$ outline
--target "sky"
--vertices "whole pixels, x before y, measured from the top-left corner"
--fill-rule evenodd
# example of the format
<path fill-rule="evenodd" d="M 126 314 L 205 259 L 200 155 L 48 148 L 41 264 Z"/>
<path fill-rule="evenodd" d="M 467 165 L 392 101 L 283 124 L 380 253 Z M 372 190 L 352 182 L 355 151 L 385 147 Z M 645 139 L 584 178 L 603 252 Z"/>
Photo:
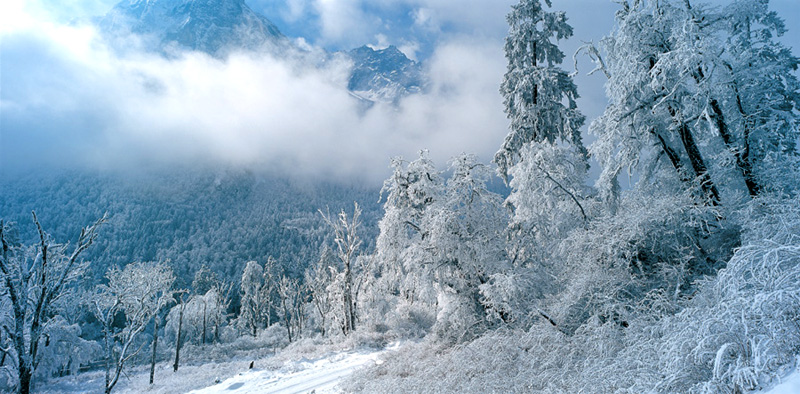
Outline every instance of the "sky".
<path fill-rule="evenodd" d="M 472 152 L 488 162 L 501 144 L 508 126 L 498 88 L 507 64 L 501 47 L 507 31 L 505 16 L 515 0 L 247 0 L 248 6 L 268 17 L 290 38 L 332 51 L 348 49 L 367 44 L 378 48 L 394 44 L 411 58 L 422 62 L 431 77 L 429 92 L 404 98 L 398 106 L 378 105 L 364 113 L 344 88 L 348 64 L 334 62 L 323 68 L 313 68 L 265 54 L 236 54 L 223 61 L 195 52 L 171 60 L 136 48 L 136 40 L 123 55 L 108 48 L 89 21 L 106 13 L 116 2 L 112 0 L 25 0 L 0 2 L 0 175 L 40 167 L 85 167 L 111 170 L 197 163 L 247 166 L 299 176 L 363 180 L 377 183 L 388 175 L 390 157 L 414 158 L 420 149 L 427 149 L 438 166 L 445 170 L 448 158 L 463 152 Z M 554 9 L 566 11 L 576 34 L 560 44 L 568 59 L 583 42 L 597 41 L 610 30 L 617 5 L 609 0 L 553 0 Z M 602 75 L 585 76 L 592 67 L 586 58 L 580 58 L 576 82 L 582 97 L 578 105 L 590 120 L 601 113 L 605 105 Z M 784 41 L 796 48 L 800 3 L 795 0 L 772 0 L 772 8 L 780 12 L 790 29 Z M 562 67 L 572 71 L 571 59 Z"/>

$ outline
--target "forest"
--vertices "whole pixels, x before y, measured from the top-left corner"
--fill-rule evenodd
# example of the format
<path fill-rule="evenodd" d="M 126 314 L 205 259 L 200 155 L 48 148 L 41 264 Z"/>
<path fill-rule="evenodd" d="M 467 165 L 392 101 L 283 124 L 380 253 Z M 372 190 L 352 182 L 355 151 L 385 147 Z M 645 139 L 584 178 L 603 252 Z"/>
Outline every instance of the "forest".
<path fill-rule="evenodd" d="M 508 67 L 499 88 L 510 127 L 491 164 L 468 152 L 436 164 L 424 149 L 413 159 L 393 158 L 381 191 L 324 182 L 313 186 L 242 170 L 197 171 L 159 174 L 157 179 L 119 181 L 112 176 L 71 173 L 4 180 L 0 192 L 0 271 L 0 388 L 28 394 L 52 379 L 89 369 L 104 370 L 104 392 L 112 392 L 131 365 L 151 365 L 151 385 L 156 363 L 169 363 L 176 372 L 184 362 L 203 363 L 247 348 L 247 358 L 278 346 L 293 349 L 339 343 L 379 347 L 401 339 L 410 341 L 384 363 L 358 371 L 339 387 L 346 392 L 693 392 L 738 393 L 767 389 L 794 368 L 800 351 L 800 105 L 799 58 L 778 39 L 787 32 L 782 17 L 769 8 L 769 0 L 734 0 L 720 7 L 697 0 L 620 0 L 612 30 L 598 42 L 584 44 L 576 55 L 589 57 L 605 80 L 606 107 L 599 117 L 588 120 L 577 105 L 578 90 L 559 42 L 574 34 L 567 15 L 548 0 L 522 0 L 510 9 L 504 50 Z M 589 177 L 591 165 L 599 168 L 597 179 Z M 165 192 L 178 183 L 181 193 Z"/>

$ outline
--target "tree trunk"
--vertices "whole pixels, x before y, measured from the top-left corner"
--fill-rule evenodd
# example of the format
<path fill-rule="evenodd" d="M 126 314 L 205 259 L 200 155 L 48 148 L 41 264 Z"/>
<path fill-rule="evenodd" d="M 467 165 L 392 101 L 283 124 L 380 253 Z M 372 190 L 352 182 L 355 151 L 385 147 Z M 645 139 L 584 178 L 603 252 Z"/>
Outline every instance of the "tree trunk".
<path fill-rule="evenodd" d="M 28 394 L 30 390 L 31 377 L 33 372 L 30 364 L 25 355 L 24 335 L 23 326 L 24 322 L 19 321 L 22 319 L 17 319 L 14 340 L 15 350 L 17 351 L 18 375 L 20 383 L 20 394 Z"/>
<path fill-rule="evenodd" d="M 348 258 L 345 264 L 345 279 L 344 288 L 345 286 L 343 297 L 345 312 L 345 335 L 355 330 L 355 313 L 353 305 L 352 292 L 352 273 L 349 258 Z"/>
<path fill-rule="evenodd" d="M 730 132 L 722 110 L 717 100 L 712 98 L 708 103 L 711 109 L 710 120 L 716 127 L 728 150 L 733 154 L 736 159 L 736 164 L 744 179 L 746 186 L 751 197 L 755 197 L 759 194 L 760 188 L 754 176 L 750 162 L 746 159 L 749 153 L 749 129 L 745 127 L 744 139 L 745 147 L 740 150 L 734 145 L 733 137 Z M 741 101 L 737 95 L 737 101 Z"/>
<path fill-rule="evenodd" d="M 207 304 L 204 300 L 203 309 L 203 319 L 202 340 L 202 344 L 205 345 L 206 343 L 207 326 L 206 317 Z"/>
<path fill-rule="evenodd" d="M 287 306 L 286 301 L 286 296 L 282 294 L 281 298 L 281 302 L 284 312 L 284 318 L 288 336 L 288 339 L 290 343 L 293 341 L 292 335 L 291 324 L 291 317 L 289 309 Z"/>
<path fill-rule="evenodd" d="M 688 156 L 693 169 L 704 193 L 705 203 L 714 206 L 719 205 L 720 199 L 718 191 L 709 174 L 699 149 L 688 126 L 685 122 L 681 122 L 679 129 L 680 136 Z"/>
<path fill-rule="evenodd" d="M 106 393 L 110 393 L 110 388 L 111 382 L 110 373 L 111 363 L 113 359 L 113 336 L 111 332 L 112 328 L 113 317 L 109 317 L 104 323 L 104 344 L 106 353 L 105 358 L 105 367 L 104 386 L 104 390 Z"/>
<path fill-rule="evenodd" d="M 150 370 L 149 383 L 151 386 L 154 382 L 154 378 L 155 366 L 156 362 L 157 350 L 159 322 L 158 316 L 156 316 L 154 320 L 154 329 L 152 349 L 151 366 Z"/>
<path fill-rule="evenodd" d="M 185 305 L 181 296 L 181 306 L 179 312 L 179 324 L 177 336 L 176 341 L 176 349 L 174 362 L 173 367 L 174 372 L 178 372 L 179 365 L 180 351 L 182 343 L 182 322 L 184 309 Z"/>
<path fill-rule="evenodd" d="M 696 143 L 687 123 L 679 118 L 678 111 L 671 107 L 668 107 L 669 113 L 678 124 L 678 130 L 680 138 L 688 157 L 696 178 L 700 183 L 704 196 L 704 204 L 715 206 L 719 205 L 720 199 L 718 191 L 710 176 L 699 148 Z"/>
<path fill-rule="evenodd" d="M 326 331 L 326 318 L 321 304 L 321 300 L 320 300 L 316 297 L 315 296 L 313 300 L 315 305 L 320 316 L 321 333 L 323 337 L 325 337 Z"/>
<path fill-rule="evenodd" d="M 688 182 L 690 181 L 686 176 L 679 156 L 675 150 L 670 147 L 662 135 L 652 128 L 651 127 L 650 132 L 657 137 L 664 153 L 665 153 L 668 158 L 678 174 L 680 178 L 683 182 Z"/>
<path fill-rule="evenodd" d="M 267 320 L 266 325 L 268 327 L 272 326 L 271 325 L 271 316 L 272 302 L 271 297 L 272 291 L 271 290 L 267 292 L 266 309 Z"/>
<path fill-rule="evenodd" d="M 18 369 L 20 385 L 20 394 L 26 394 L 30 393 L 31 387 L 32 372 L 31 368 L 23 363 L 21 363 Z"/>

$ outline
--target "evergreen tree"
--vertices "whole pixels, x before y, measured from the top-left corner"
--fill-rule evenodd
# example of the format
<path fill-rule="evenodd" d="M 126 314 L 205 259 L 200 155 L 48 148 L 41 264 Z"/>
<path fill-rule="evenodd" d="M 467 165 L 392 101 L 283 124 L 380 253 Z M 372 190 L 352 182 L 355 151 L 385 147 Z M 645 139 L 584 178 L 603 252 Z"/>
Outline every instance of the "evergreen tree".
<path fill-rule="evenodd" d="M 549 12 L 544 9 L 541 0 L 521 0 L 519 4 L 513 6 L 507 18 L 510 27 L 505 46 L 505 55 L 508 61 L 508 67 L 499 91 L 504 97 L 505 111 L 511 123 L 509 132 L 495 158 L 501 177 L 507 179 L 509 169 L 521 160 L 521 150 L 528 142 L 544 142 L 555 143 L 560 141 L 569 144 L 587 159 L 587 152 L 582 142 L 580 128 L 586 119 L 577 109 L 575 101 L 578 97 L 577 89 L 571 77 L 557 66 L 563 62 L 564 54 L 553 41 L 571 37 L 573 32 L 564 12 Z M 548 7 L 552 6 L 550 0 L 544 0 Z"/>

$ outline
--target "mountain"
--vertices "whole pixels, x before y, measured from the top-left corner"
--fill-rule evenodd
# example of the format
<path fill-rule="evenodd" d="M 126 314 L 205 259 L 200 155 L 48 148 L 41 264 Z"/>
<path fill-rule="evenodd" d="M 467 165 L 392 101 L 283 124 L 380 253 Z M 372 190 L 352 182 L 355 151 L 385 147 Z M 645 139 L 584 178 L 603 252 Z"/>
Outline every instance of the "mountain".
<path fill-rule="evenodd" d="M 197 50 L 217 56 L 222 56 L 232 49 L 258 50 L 271 46 L 288 44 L 288 40 L 271 21 L 249 8 L 242 0 L 122 0 L 99 23 L 102 30 L 113 35 L 139 34 L 144 37 L 146 43 L 161 50 L 174 46 L 183 49 Z"/>
<path fill-rule="evenodd" d="M 297 57 L 309 57 L 318 56 L 293 46 L 290 40 L 280 32 L 276 25 L 247 6 L 244 0 L 123 0 L 99 20 L 98 24 L 107 37 L 126 46 L 129 35 L 135 34 L 141 37 L 145 48 L 167 54 L 182 50 L 197 50 L 222 59 L 234 50 L 258 51 L 267 50 L 282 56 Z M 424 84 L 424 75 L 419 64 L 409 59 L 393 45 L 380 51 L 365 46 L 346 52 L 335 53 L 353 61 L 352 73 L 348 81 L 348 90 L 369 109 L 375 102 L 395 103 L 401 98 L 421 91 Z M 319 59 L 313 58 L 306 63 L 317 64 Z M 327 53 L 321 57 L 330 57 L 335 54 Z"/>
<path fill-rule="evenodd" d="M 348 83 L 348 90 L 361 97 L 370 101 L 395 102 L 399 99 L 410 94 L 419 93 L 423 88 L 425 79 L 421 66 L 408 58 L 394 46 L 379 50 L 375 50 L 367 46 L 362 46 L 346 53 L 354 64 Z"/>

